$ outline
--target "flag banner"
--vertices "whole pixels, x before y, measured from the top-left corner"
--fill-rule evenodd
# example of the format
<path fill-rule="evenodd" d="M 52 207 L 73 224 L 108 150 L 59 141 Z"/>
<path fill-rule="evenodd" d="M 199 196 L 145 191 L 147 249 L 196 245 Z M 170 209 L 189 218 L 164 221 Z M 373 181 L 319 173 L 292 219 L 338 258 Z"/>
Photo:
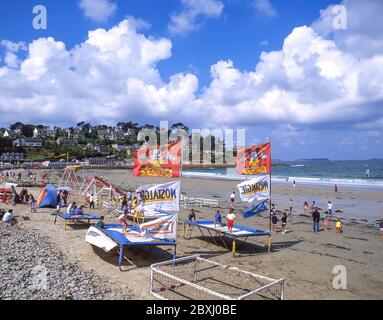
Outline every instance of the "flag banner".
<path fill-rule="evenodd" d="M 253 216 L 261 213 L 269 209 L 267 208 L 266 204 L 266 201 L 264 201 L 259 203 L 258 203 L 255 205 L 250 209 L 243 214 L 244 218 L 249 218 Z"/>
<path fill-rule="evenodd" d="M 41 165 L 44 167 L 49 167 L 50 163 L 50 161 L 44 161 L 44 163 L 43 161 Z"/>
<path fill-rule="evenodd" d="M 243 148 L 238 150 L 236 166 L 237 173 L 244 175 L 248 175 L 267 174 L 271 172 L 271 143 L 269 142 L 267 143 L 258 145 L 247 148 Z"/>
<path fill-rule="evenodd" d="M 140 225 L 141 235 L 144 238 L 149 238 L 159 240 L 167 240 L 171 241 L 176 240 L 177 236 L 177 232 L 178 216 L 176 215 L 170 215 Z"/>
<path fill-rule="evenodd" d="M 159 146 L 146 146 L 134 151 L 134 164 L 133 175 L 136 176 L 165 177 L 180 177 L 181 173 L 181 142 L 178 142 Z"/>
<path fill-rule="evenodd" d="M 239 189 L 240 197 L 242 201 L 251 203 L 255 201 L 259 201 L 266 200 L 270 199 L 270 178 L 269 174 L 264 176 L 260 176 L 250 180 L 247 180 L 237 185 L 238 189 Z"/>
<path fill-rule="evenodd" d="M 178 181 L 155 185 L 146 185 L 142 186 L 135 191 L 141 200 L 141 205 L 143 210 L 150 210 L 175 211 L 179 211 L 180 189 L 180 182 Z"/>

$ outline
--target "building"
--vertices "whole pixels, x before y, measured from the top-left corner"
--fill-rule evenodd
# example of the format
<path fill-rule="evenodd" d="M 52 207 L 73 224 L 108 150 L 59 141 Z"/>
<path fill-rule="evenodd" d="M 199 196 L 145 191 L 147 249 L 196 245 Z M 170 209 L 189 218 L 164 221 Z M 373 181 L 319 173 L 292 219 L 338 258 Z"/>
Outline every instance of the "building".
<path fill-rule="evenodd" d="M 95 150 L 103 155 L 105 155 L 109 154 L 109 147 L 104 145 L 97 145 L 94 147 L 94 151 Z"/>
<path fill-rule="evenodd" d="M 124 134 L 125 137 L 129 137 L 130 136 L 135 135 L 135 129 L 129 128 L 128 128 L 126 132 Z"/>
<path fill-rule="evenodd" d="M 124 145 L 118 144 L 114 144 L 113 143 L 112 148 L 120 152 L 123 152 L 127 151 L 128 147 Z"/>
<path fill-rule="evenodd" d="M 113 157 L 99 157 L 95 158 L 91 158 L 85 159 L 85 165 L 90 166 L 94 165 L 97 166 L 121 166 L 125 165 L 125 162 L 117 159 Z"/>
<path fill-rule="evenodd" d="M 18 138 L 20 139 L 16 139 L 13 143 L 13 145 L 17 147 L 34 148 L 41 148 L 43 145 L 43 140 L 39 138 Z"/>
<path fill-rule="evenodd" d="M 57 140 L 57 144 L 61 146 L 65 145 L 66 146 L 73 146 L 78 144 L 78 141 L 76 139 L 64 138 L 60 138 L 58 139 Z"/>
<path fill-rule="evenodd" d="M 124 133 L 122 130 L 114 128 L 109 128 L 107 129 L 97 130 L 98 138 L 101 140 L 109 140 L 114 141 L 119 140 L 124 138 Z"/>
<path fill-rule="evenodd" d="M 3 153 L 1 157 L 0 158 L 1 161 L 11 161 L 9 162 L 15 161 L 19 161 L 24 160 L 24 154 L 22 153 Z"/>

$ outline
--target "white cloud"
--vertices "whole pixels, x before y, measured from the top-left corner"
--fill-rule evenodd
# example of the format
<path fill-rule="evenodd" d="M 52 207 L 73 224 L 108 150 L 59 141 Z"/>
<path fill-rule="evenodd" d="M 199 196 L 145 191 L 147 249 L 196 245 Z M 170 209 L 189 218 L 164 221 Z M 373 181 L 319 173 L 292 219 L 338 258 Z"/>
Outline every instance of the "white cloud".
<path fill-rule="evenodd" d="M 168 27 L 171 34 L 176 35 L 182 35 L 192 31 L 198 28 L 200 24 L 198 19 L 202 17 L 209 17 L 216 18 L 220 16 L 223 10 L 224 5 L 221 1 L 217 0 L 181 0 L 182 6 L 181 12 L 173 13 L 170 17 L 170 21 Z"/>
<path fill-rule="evenodd" d="M 107 21 L 110 16 L 113 15 L 117 8 L 116 4 L 112 2 L 109 0 L 79 0 L 79 6 L 83 11 L 85 16 L 91 19 L 96 22 L 103 22 Z"/>
<path fill-rule="evenodd" d="M 269 17 L 273 17 L 277 16 L 277 13 L 275 9 L 272 5 L 269 0 L 254 0 L 253 4 L 255 8 L 257 11 L 258 12 Z"/>
<path fill-rule="evenodd" d="M 333 28 L 333 22 L 337 15 L 333 11 L 335 5 L 331 5 L 320 12 L 320 16 L 318 20 L 314 22 L 312 26 L 314 30 L 324 37 L 332 37 L 340 49 L 349 52 L 351 52 L 359 57 L 369 57 L 383 52 L 383 18 L 383 8 L 381 0 L 370 0 L 366 1 L 354 0 L 344 0 L 340 3 L 345 7 L 347 15 L 347 22 L 345 30 L 337 30 Z"/>
<path fill-rule="evenodd" d="M 197 76 L 189 73 L 174 74 L 167 82 L 162 79 L 157 65 L 160 61 L 171 58 L 172 41 L 164 38 L 157 39 L 140 34 L 134 21 L 128 19 L 108 30 L 100 28 L 89 32 L 87 40 L 68 50 L 64 43 L 51 38 L 42 38 L 34 41 L 26 46 L 28 55 L 25 59 L 18 58 L 17 63 L 10 57 L 7 64 L 0 68 L 0 100 L 1 124 L 8 124 L 16 119 L 27 119 L 31 122 L 72 123 L 84 120 L 95 122 L 115 122 L 127 119 L 138 121 L 176 120 L 201 127 L 243 126 L 254 127 L 266 124 L 291 132 L 286 143 L 293 141 L 295 133 L 301 133 L 304 127 L 316 128 L 321 127 L 376 131 L 381 130 L 383 122 L 383 54 L 379 52 L 371 52 L 362 58 L 338 42 L 336 38 L 326 37 L 308 26 L 297 27 L 288 35 L 279 51 L 263 52 L 254 70 L 239 70 L 231 60 L 222 60 L 211 66 L 211 83 L 204 88 L 199 88 Z M 16 45 L 8 44 L 9 48 L 19 47 Z M 307 136 L 303 143 L 310 141 Z"/>

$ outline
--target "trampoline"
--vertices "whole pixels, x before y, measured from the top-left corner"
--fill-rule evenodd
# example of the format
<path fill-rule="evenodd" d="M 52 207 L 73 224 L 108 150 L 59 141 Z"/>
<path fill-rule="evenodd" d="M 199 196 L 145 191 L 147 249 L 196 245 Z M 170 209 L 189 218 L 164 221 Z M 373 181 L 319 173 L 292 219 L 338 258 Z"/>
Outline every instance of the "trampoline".
<path fill-rule="evenodd" d="M 176 241 L 164 240 L 159 240 L 151 238 L 144 238 L 141 234 L 140 228 L 129 224 L 125 234 L 122 233 L 122 226 L 118 224 L 106 224 L 103 229 L 93 226 L 88 229 L 85 240 L 89 243 L 103 249 L 105 251 L 109 251 L 117 247 L 118 247 L 118 264 L 121 271 L 123 259 L 134 265 L 135 264 L 123 255 L 124 248 L 131 248 L 137 246 L 173 246 L 173 259 L 176 259 Z"/>
<path fill-rule="evenodd" d="M 229 232 L 227 227 L 225 224 L 221 225 L 215 225 L 214 221 L 206 220 L 200 220 L 192 221 L 186 220 L 184 224 L 183 234 L 185 239 L 190 239 L 193 228 L 194 227 L 198 228 L 202 236 L 205 240 L 212 239 L 215 244 L 218 245 L 218 243 L 215 238 L 218 237 L 222 244 L 229 250 L 230 249 L 226 243 L 224 238 L 228 238 L 232 240 L 231 251 L 235 256 L 236 250 L 236 240 L 241 239 L 244 243 L 249 237 L 268 236 L 268 252 L 270 252 L 271 242 L 271 233 L 268 231 L 264 231 L 253 228 L 248 227 L 239 225 L 234 225 L 232 232 Z M 208 235 L 204 234 L 204 230 L 206 231 Z"/>
<path fill-rule="evenodd" d="M 86 214 L 78 215 L 74 214 L 62 213 L 52 213 L 54 214 L 51 214 L 55 216 L 54 223 L 55 225 L 57 221 L 57 217 L 58 217 L 64 220 L 64 228 L 65 232 L 67 229 L 67 225 L 72 222 L 76 224 L 77 222 L 81 221 L 85 221 L 89 224 L 93 221 L 97 221 L 101 218 L 98 215 L 90 213 Z"/>

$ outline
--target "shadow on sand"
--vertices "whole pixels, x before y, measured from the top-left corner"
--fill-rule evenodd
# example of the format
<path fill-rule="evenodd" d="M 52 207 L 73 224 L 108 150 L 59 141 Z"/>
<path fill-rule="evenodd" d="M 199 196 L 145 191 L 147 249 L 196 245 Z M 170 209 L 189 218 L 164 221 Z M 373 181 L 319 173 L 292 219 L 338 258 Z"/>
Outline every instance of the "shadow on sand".
<path fill-rule="evenodd" d="M 128 271 L 137 268 L 149 267 L 152 264 L 164 261 L 172 260 L 173 256 L 172 248 L 168 247 L 144 246 L 135 246 L 133 247 L 124 247 L 124 261 L 121 267 L 121 271 Z M 104 261 L 119 268 L 118 259 L 119 261 L 119 254 L 118 250 L 112 250 L 106 253 L 105 251 L 97 247 L 92 246 L 93 251 L 97 255 Z"/>

